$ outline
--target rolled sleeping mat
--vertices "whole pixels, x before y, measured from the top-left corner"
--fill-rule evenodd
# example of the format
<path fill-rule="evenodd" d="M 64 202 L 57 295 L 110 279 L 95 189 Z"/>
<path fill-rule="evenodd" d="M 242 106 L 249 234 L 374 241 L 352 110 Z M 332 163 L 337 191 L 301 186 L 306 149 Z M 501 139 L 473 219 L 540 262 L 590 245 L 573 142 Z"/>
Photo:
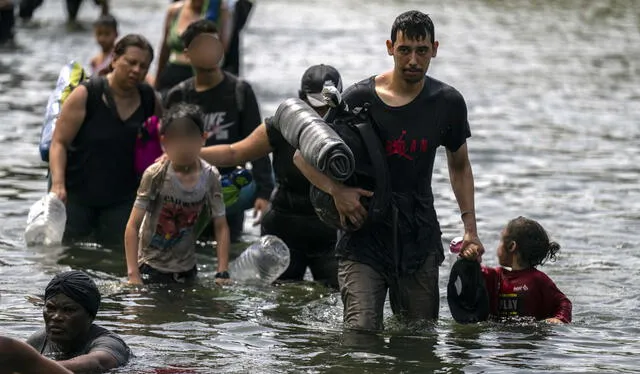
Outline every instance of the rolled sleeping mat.
<path fill-rule="evenodd" d="M 366 224 L 373 222 L 379 222 L 388 219 L 391 195 L 389 172 L 381 141 L 366 110 L 357 115 L 347 111 L 338 111 L 333 124 L 335 130 L 351 150 L 356 157 L 355 169 L 352 175 L 342 183 L 348 186 L 361 188 L 375 193 L 372 197 L 361 197 L 360 201 L 368 213 Z M 340 230 L 351 231 L 355 229 L 347 219 L 346 226 L 342 226 L 339 214 L 335 206 L 332 196 L 312 185 L 310 189 L 310 199 L 316 213 L 325 224 Z"/>
<path fill-rule="evenodd" d="M 292 98 L 284 101 L 278 108 L 274 116 L 274 126 L 293 147 L 299 150 L 306 161 L 336 181 L 345 181 L 353 174 L 356 162 L 352 151 L 335 131 L 308 105 L 303 100 Z"/>

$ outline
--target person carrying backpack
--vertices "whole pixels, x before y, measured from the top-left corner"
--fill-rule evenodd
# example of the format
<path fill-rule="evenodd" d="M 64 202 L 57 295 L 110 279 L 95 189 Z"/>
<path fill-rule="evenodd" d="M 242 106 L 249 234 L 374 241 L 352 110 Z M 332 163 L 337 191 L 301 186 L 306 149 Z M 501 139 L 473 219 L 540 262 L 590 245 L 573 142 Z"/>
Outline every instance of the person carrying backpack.
<path fill-rule="evenodd" d="M 51 189 L 66 205 L 67 220 L 63 242 L 90 241 L 105 245 L 122 245 L 126 226 L 136 194 L 139 181 L 135 166 L 136 158 L 136 140 L 144 134 L 144 123 L 151 115 L 162 116 L 162 106 L 151 87 L 144 80 L 153 57 L 153 48 L 142 35 L 131 34 L 122 38 L 115 46 L 111 72 L 103 77 L 94 77 L 74 89 L 64 103 L 56 124 L 49 153 L 52 182 Z"/>
<path fill-rule="evenodd" d="M 169 91 L 165 100 L 165 108 L 169 109 L 179 103 L 197 104 L 204 113 L 204 126 L 206 137 L 206 146 L 221 144 L 229 144 L 245 138 L 255 130 L 261 122 L 260 112 L 255 94 L 248 83 L 222 70 L 219 66 L 224 50 L 216 25 L 210 20 L 200 20 L 189 25 L 182 35 L 182 39 L 186 53 L 195 71 L 195 77 L 186 80 Z M 271 162 L 267 155 L 252 162 L 252 174 L 256 188 L 254 200 L 255 215 L 261 217 L 266 212 L 274 185 Z M 243 230 L 244 211 L 226 213 L 231 233 L 231 242 L 237 242 Z M 219 168 L 221 175 L 228 174 L 237 168 Z"/>

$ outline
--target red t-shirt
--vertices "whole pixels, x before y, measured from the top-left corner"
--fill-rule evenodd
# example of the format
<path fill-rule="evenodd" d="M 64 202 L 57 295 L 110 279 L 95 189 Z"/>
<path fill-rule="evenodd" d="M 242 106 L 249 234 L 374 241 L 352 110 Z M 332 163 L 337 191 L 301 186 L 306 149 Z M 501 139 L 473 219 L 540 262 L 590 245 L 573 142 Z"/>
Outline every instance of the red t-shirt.
<path fill-rule="evenodd" d="M 537 320 L 543 320 L 549 318 L 556 318 L 566 323 L 571 322 L 572 314 L 572 303 L 557 287 L 551 279 L 544 273 L 534 268 L 515 271 L 510 271 L 501 267 L 495 268 L 483 267 L 482 269 L 489 296 L 490 306 L 490 315 L 498 318 L 533 317 Z"/>

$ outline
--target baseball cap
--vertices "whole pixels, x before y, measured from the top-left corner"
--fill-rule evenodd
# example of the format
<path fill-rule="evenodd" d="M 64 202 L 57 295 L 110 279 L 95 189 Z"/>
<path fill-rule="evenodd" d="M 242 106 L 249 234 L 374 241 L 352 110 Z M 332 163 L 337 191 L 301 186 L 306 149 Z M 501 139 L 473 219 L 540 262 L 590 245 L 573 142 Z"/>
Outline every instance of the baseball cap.
<path fill-rule="evenodd" d="M 304 95 L 311 106 L 316 107 L 322 107 L 327 105 L 324 100 L 322 94 L 323 86 L 332 85 L 342 92 L 342 83 L 340 74 L 335 68 L 329 65 L 320 64 L 309 67 L 302 76 L 301 85 L 301 99 L 304 93 Z"/>
<path fill-rule="evenodd" d="M 468 323 L 475 323 L 488 320 L 489 311 L 489 297 L 479 261 L 474 260 L 470 260 L 459 258 L 451 269 L 449 280 L 447 287 L 447 299 L 452 316 L 456 322 L 465 324 Z"/>

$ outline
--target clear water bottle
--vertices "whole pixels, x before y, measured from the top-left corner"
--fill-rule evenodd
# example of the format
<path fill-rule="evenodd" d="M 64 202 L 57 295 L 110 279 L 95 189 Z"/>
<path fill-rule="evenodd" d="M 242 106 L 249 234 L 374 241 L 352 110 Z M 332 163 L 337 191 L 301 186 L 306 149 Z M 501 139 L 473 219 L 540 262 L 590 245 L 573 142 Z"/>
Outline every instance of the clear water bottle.
<path fill-rule="evenodd" d="M 463 237 L 454 237 L 450 243 L 449 250 L 450 248 L 449 260 L 450 266 L 454 266 L 453 265 L 457 260 L 461 251 L 463 242 Z"/>
<path fill-rule="evenodd" d="M 66 222 L 66 209 L 64 203 L 53 193 L 49 193 L 32 205 L 29 212 L 24 236 L 27 245 L 57 245 L 61 243 L 65 228 Z"/>
<path fill-rule="evenodd" d="M 235 281 L 246 283 L 250 283 L 269 284 L 276 280 L 288 267 L 290 262 L 290 253 L 288 247 L 282 240 L 275 236 L 271 235 L 264 235 L 258 241 L 249 246 L 239 257 L 230 263 L 229 269 L 231 278 Z"/>

